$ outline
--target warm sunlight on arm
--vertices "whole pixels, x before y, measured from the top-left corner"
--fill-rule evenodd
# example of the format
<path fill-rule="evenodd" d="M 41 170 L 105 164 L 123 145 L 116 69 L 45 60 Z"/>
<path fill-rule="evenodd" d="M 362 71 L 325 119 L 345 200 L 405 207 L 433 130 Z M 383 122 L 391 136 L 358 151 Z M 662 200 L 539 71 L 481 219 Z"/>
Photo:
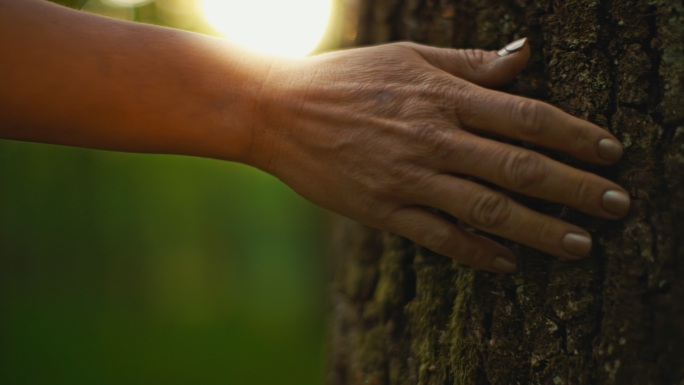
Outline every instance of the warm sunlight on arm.
<path fill-rule="evenodd" d="M 207 21 L 229 39 L 248 48 L 265 53 L 289 57 L 303 57 L 312 52 L 322 39 L 330 18 L 332 0 L 203 0 L 204 13 Z"/>

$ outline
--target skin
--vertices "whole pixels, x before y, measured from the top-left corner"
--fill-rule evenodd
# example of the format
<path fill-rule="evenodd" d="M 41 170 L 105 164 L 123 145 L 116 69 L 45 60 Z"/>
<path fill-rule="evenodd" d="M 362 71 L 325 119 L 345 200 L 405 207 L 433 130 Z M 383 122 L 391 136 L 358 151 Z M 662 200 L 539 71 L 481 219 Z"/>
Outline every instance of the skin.
<path fill-rule="evenodd" d="M 503 191 L 496 191 L 477 182 L 483 180 L 515 192 L 567 205 L 600 218 L 619 219 L 630 209 L 626 191 L 613 182 L 556 161 L 534 152 L 479 135 L 485 133 L 525 141 L 569 154 L 588 162 L 606 165 L 618 161 L 623 150 L 617 139 L 605 130 L 544 103 L 490 89 L 513 79 L 526 65 L 530 53 L 527 45 L 519 52 L 500 58 L 495 51 L 440 49 L 405 42 L 337 52 L 300 60 L 277 59 L 251 53 L 220 39 L 154 26 L 118 21 L 74 11 L 39 0 L 0 0 L 0 50 L 13 53 L 0 60 L 0 138 L 123 151 L 181 154 L 241 162 L 273 174 L 312 202 L 371 226 L 397 233 L 434 251 L 480 269 L 497 272 L 514 272 L 517 258 L 508 249 L 490 239 L 462 229 L 436 212 L 442 211 L 477 229 L 515 241 L 564 259 L 582 258 L 590 254 L 591 237 L 584 229 L 534 211 L 510 199 Z M 598 142 L 612 144 L 613 151 L 602 151 Z"/>

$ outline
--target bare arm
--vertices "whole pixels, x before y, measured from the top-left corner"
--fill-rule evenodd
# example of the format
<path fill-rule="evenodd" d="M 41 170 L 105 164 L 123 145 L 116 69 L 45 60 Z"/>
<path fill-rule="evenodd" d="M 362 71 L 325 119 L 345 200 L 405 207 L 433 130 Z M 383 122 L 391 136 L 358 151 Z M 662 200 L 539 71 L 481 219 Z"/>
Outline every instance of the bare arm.
<path fill-rule="evenodd" d="M 402 43 L 339 52 L 301 60 L 276 60 L 247 53 L 221 40 L 180 31 L 112 20 L 69 10 L 38 0 L 0 0 L 0 51 L 9 53 L 0 62 L 0 137 L 126 151 L 174 153 L 239 161 L 271 172 L 312 202 L 377 228 L 395 232 L 433 250 L 474 267 L 497 272 L 514 272 L 517 258 L 508 249 L 490 239 L 462 229 L 434 212 L 439 209 L 474 227 L 566 259 L 583 258 L 591 253 L 591 236 L 581 227 L 535 212 L 505 195 L 462 175 L 493 183 L 504 189 L 567 205 L 592 215 L 608 219 L 619 219 L 628 213 L 630 202 L 625 190 L 611 181 L 566 165 L 534 152 L 477 135 L 483 131 L 541 145 L 596 164 L 612 164 L 621 158 L 622 146 L 611 133 L 544 103 L 487 89 L 511 80 L 526 66 L 530 47 L 520 42 L 509 47 L 510 54 L 499 56 L 496 51 L 441 49 Z"/>
<path fill-rule="evenodd" d="M 251 137 L 249 126 L 245 124 L 255 108 L 263 79 L 271 60 L 246 54 L 223 40 L 162 27 L 120 21 L 75 11 L 40 0 L 0 0 L 0 49 L 3 53 L 0 63 L 0 133 L 4 138 L 126 151 L 173 153 L 241 160 Z"/>

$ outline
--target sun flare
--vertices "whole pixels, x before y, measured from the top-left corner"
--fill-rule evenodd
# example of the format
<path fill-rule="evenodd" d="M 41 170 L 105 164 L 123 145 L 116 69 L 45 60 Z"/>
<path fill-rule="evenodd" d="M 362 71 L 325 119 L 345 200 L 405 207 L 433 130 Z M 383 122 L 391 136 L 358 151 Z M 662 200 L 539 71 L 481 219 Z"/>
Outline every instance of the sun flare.
<path fill-rule="evenodd" d="M 323 37 L 331 15 L 332 0 L 202 0 L 204 15 L 208 22 L 228 39 L 251 49 L 262 52 L 287 57 L 301 57 L 305 56 L 315 49 Z"/>

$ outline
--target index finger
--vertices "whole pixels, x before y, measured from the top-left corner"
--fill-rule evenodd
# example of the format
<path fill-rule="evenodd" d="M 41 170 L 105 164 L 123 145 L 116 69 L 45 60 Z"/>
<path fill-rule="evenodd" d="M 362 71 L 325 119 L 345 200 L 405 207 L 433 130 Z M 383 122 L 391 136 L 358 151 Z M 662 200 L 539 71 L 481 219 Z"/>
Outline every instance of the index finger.
<path fill-rule="evenodd" d="M 519 140 L 536 144 L 572 155 L 582 160 L 600 164 L 612 164 L 622 157 L 622 145 L 614 136 L 607 131 L 589 122 L 566 113 L 558 108 L 543 102 L 480 87 L 470 83 L 467 87 L 460 87 L 461 97 L 456 107 L 457 119 L 468 128 L 476 129 Z"/>

